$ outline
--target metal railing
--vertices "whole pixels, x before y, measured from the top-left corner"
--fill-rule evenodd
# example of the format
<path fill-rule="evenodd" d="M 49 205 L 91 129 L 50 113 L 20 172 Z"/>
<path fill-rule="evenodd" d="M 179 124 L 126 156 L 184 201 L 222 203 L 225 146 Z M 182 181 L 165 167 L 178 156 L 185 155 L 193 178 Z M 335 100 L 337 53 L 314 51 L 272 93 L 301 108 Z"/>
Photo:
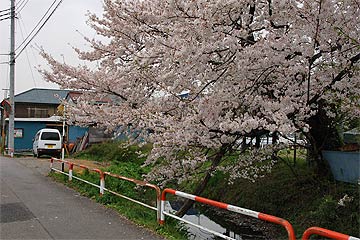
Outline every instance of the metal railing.
<path fill-rule="evenodd" d="M 166 194 L 168 193 L 174 195 L 219 208 L 262 220 L 283 226 L 287 232 L 288 238 L 290 240 L 296 240 L 295 233 L 291 224 L 287 220 L 263 213 L 220 202 L 190 194 L 172 189 L 167 188 L 162 191 L 157 185 L 152 184 L 139 180 L 123 176 L 109 172 L 103 172 L 102 170 L 95 168 L 91 168 L 82 164 L 78 164 L 68 161 L 55 158 L 51 158 L 50 163 L 50 170 L 63 174 L 68 176 L 68 180 L 71 181 L 74 179 L 84 182 L 100 189 L 99 194 L 103 195 L 105 191 L 148 208 L 157 212 L 157 221 L 161 224 L 165 224 L 165 216 L 167 216 L 186 223 L 208 232 L 216 236 L 230 240 L 234 239 L 230 237 L 200 225 L 184 219 L 173 214 L 165 211 Z M 155 190 L 156 196 L 156 207 L 150 205 L 124 195 L 114 191 L 105 187 L 105 177 L 110 177 L 134 183 L 138 186 L 147 187 Z M 310 227 L 303 233 L 302 240 L 309 240 L 312 234 L 337 240 L 360 240 L 359 238 L 318 227 Z M 74 166 L 94 172 L 99 173 L 99 185 L 73 175 L 73 170 Z M 54 162 L 58 162 L 69 165 L 67 174 L 62 165 L 62 171 L 54 167 Z"/>
<path fill-rule="evenodd" d="M 51 158 L 50 163 L 50 170 L 55 171 L 68 176 L 68 180 L 72 182 L 72 179 L 76 179 L 98 188 L 100 189 L 99 195 L 103 195 L 105 191 L 106 191 L 120 197 L 138 204 L 157 212 L 157 220 L 160 221 L 160 212 L 161 210 L 160 205 L 160 201 L 161 191 L 159 187 L 155 185 L 146 182 L 131 178 L 123 176 L 109 172 L 104 172 L 99 169 L 95 168 L 91 168 L 82 164 L 78 164 L 68 161 L 55 158 Z M 124 195 L 114 191 L 105 187 L 105 176 L 111 177 L 122 180 L 126 181 L 131 182 L 139 186 L 150 188 L 155 190 L 156 194 L 156 207 L 154 207 L 142 202 Z M 73 175 L 73 170 L 74 166 L 76 166 L 85 169 L 98 173 L 100 178 L 99 185 Z M 69 165 L 69 169 L 68 174 L 64 171 L 57 169 L 53 166 L 54 162 L 58 162 L 63 163 Z"/>
<path fill-rule="evenodd" d="M 165 219 L 165 215 L 169 216 L 178 220 L 186 222 L 184 219 L 178 217 L 165 211 L 166 194 L 168 193 L 198 202 L 213 206 L 219 208 L 234 212 L 251 217 L 281 225 L 285 228 L 288 234 L 288 240 L 296 240 L 295 233 L 291 224 L 286 220 L 270 215 L 243 208 L 205 198 L 186 193 L 172 189 L 167 189 L 163 190 L 161 197 L 161 214 L 160 223 L 164 225 Z M 221 237 L 225 239 L 234 239 L 220 233 L 210 230 L 200 226 L 202 229 L 208 231 L 217 236 Z M 188 223 L 195 226 L 199 226 L 195 224 L 187 222 Z"/>
<path fill-rule="evenodd" d="M 153 210 L 157 211 L 157 220 L 160 221 L 160 214 L 161 210 L 160 205 L 160 201 L 161 191 L 159 187 L 153 184 L 152 184 L 142 181 L 135 179 L 130 178 L 116 174 L 108 172 L 104 172 L 104 176 L 108 176 L 127 181 L 136 184 L 137 186 L 141 186 L 150 188 L 155 190 L 156 194 L 156 207 L 154 207 L 144 203 L 128 197 L 113 191 L 106 188 L 103 189 L 113 194 L 118 196 L 136 203 Z"/>
<path fill-rule="evenodd" d="M 341 240 L 360 240 L 360 239 L 355 237 L 340 233 L 326 229 L 318 227 L 312 227 L 310 228 L 309 228 L 303 233 L 302 240 L 309 240 L 312 234 L 313 235 L 317 235 L 328 238 L 332 239 Z"/>
<path fill-rule="evenodd" d="M 83 182 L 93 186 L 99 188 L 101 196 L 104 192 L 105 183 L 104 180 L 104 176 L 103 172 L 99 169 L 93 168 L 80 164 L 73 163 L 69 161 L 59 159 L 55 158 L 51 158 L 50 162 L 50 169 L 51 171 L 55 171 L 68 176 L 68 180 L 71 181 L 74 179 L 76 179 Z M 95 172 L 99 174 L 99 178 L 100 180 L 99 185 L 73 175 L 73 167 L 76 166 L 80 168 L 85 169 L 91 172 Z M 67 164 L 69 169 L 67 174 L 65 171 L 61 170 L 58 169 L 53 166 L 54 162 L 58 162 L 62 163 Z"/>

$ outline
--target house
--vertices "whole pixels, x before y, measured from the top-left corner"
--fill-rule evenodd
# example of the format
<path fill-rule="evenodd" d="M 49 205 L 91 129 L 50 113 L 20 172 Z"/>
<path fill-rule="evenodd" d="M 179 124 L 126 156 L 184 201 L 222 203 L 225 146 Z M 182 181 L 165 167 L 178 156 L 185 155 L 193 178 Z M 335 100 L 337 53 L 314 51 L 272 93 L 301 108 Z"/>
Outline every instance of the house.
<path fill-rule="evenodd" d="M 23 151 L 28 151 L 32 149 L 32 140 L 38 130 L 45 128 L 54 128 L 59 129 L 62 134 L 63 128 L 63 120 L 61 116 L 58 116 L 58 108 L 61 103 L 61 100 L 66 98 L 70 90 L 46 89 L 35 88 L 18 94 L 14 96 L 15 107 L 14 130 L 14 147 L 16 152 Z M 1 140 L 2 138 L 1 145 L 2 149 L 6 148 L 8 129 L 8 121 L 10 106 L 9 99 L 4 99 L 1 103 L 1 133 L 2 131 Z M 88 131 L 88 128 L 76 126 L 69 126 L 65 125 L 65 140 L 68 142 L 74 142 Z"/>
<path fill-rule="evenodd" d="M 34 88 L 27 91 L 21 93 L 14 96 L 15 106 L 15 118 L 47 118 L 52 116 L 57 115 L 57 109 L 61 102 L 61 100 L 65 98 L 69 92 L 69 90 L 45 89 Z"/>

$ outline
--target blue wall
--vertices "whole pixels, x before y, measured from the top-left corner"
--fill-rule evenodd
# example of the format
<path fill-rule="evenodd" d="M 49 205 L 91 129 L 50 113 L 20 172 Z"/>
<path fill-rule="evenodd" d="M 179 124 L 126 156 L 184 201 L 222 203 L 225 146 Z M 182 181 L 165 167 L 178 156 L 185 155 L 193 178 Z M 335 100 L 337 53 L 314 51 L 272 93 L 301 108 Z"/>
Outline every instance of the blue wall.
<path fill-rule="evenodd" d="M 68 130 L 69 137 L 68 135 L 69 143 L 74 143 L 78 137 L 83 137 L 84 135 L 88 130 L 88 128 L 86 127 L 73 126 L 69 126 L 69 132 Z"/>
<path fill-rule="evenodd" d="M 18 150 L 23 150 L 32 149 L 32 140 L 37 132 L 39 130 L 46 127 L 46 123 L 40 122 L 15 122 L 15 128 L 18 129 L 23 129 L 23 137 L 21 138 L 15 138 L 14 141 L 14 145 L 15 151 Z"/>
<path fill-rule="evenodd" d="M 44 122 L 22 122 L 16 121 L 15 124 L 15 129 L 23 129 L 23 134 L 22 138 L 15 138 L 14 141 L 14 145 L 15 151 L 19 151 L 30 150 L 32 149 L 32 141 L 35 136 L 36 133 L 41 129 L 45 128 L 48 123 Z M 77 138 L 82 137 L 83 137 L 86 131 L 88 131 L 88 128 L 81 127 L 77 126 L 68 126 L 69 142 L 75 142 Z M 60 131 L 61 133 L 61 128 Z"/>

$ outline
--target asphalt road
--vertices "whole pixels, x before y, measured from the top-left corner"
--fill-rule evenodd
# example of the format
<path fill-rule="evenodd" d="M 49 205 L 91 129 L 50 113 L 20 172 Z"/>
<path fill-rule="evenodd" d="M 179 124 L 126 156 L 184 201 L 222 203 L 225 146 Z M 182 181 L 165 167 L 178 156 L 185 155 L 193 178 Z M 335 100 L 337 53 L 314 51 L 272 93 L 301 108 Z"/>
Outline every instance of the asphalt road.
<path fill-rule="evenodd" d="M 0 239 L 162 239 L 162 238 L 143 228 L 136 225 L 119 215 L 114 211 L 103 206 L 87 198 L 80 196 L 77 192 L 51 180 L 46 174 L 49 168 L 48 160 L 43 159 L 23 158 L 16 158 L 12 159 L 0 156 L 0 174 L 1 180 L 0 191 L 1 195 L 0 202 Z"/>

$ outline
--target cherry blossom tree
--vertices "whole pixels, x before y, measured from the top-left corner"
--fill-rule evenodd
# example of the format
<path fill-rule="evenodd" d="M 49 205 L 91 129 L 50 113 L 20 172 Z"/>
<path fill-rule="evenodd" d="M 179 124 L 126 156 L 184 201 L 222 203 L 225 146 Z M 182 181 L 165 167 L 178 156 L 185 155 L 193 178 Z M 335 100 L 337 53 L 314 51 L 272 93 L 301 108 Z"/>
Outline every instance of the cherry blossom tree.
<path fill-rule="evenodd" d="M 146 163 L 161 162 L 147 177 L 163 181 L 187 179 L 195 174 L 203 173 L 204 178 L 193 192 L 198 195 L 203 191 L 211 175 L 218 170 L 228 171 L 231 179 L 238 177 L 255 178 L 269 170 L 276 159 L 276 152 L 284 148 L 284 144 L 273 144 L 262 148 L 246 148 L 246 138 L 257 137 L 269 133 L 288 134 L 296 131 L 303 133 L 309 143 L 309 149 L 319 168 L 323 166 L 321 152 L 328 134 L 332 133 L 338 116 L 359 117 L 359 48 L 359 28 L 360 4 L 357 0 L 152 0 L 105 0 L 103 16 L 89 15 L 89 23 L 104 40 L 86 38 L 92 50 L 88 51 L 76 50 L 81 60 L 96 62 L 98 67 L 94 69 L 85 65 L 71 66 L 56 60 L 43 50 L 42 54 L 52 69 L 41 71 L 46 80 L 59 84 L 63 88 L 83 91 L 75 106 L 70 106 L 72 119 L 80 123 L 95 122 L 111 130 L 120 127 L 142 130 L 139 136 L 154 145 Z M 119 100 L 110 104 L 96 105 L 92 101 L 109 95 L 116 96 Z"/>

